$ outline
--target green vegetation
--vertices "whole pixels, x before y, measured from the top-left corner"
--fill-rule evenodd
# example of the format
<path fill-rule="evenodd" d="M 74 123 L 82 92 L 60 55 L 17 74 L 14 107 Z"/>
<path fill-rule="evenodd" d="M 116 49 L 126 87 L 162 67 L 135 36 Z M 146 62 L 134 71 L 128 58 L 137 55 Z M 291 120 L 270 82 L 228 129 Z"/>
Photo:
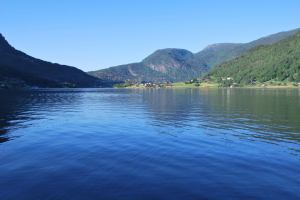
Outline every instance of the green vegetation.
<path fill-rule="evenodd" d="M 30 87 L 110 87 L 113 85 L 118 88 L 133 87 L 209 87 L 218 85 L 222 87 L 259 86 L 268 86 L 272 87 L 279 86 L 298 86 L 300 81 L 299 64 L 300 46 L 298 30 L 287 31 L 268 36 L 252 42 L 243 44 L 235 44 L 227 43 L 211 45 L 198 53 L 194 54 L 184 49 L 162 49 L 155 52 L 146 58 L 141 62 L 118 66 L 92 72 L 89 72 L 89 75 L 76 68 L 43 61 L 29 56 L 22 52 L 15 49 L 6 41 L 4 37 L 0 34 L 0 88 Z M 201 82 L 193 77 L 204 77 Z M 215 68 L 219 63 L 221 65 Z M 174 82 L 180 82 L 172 84 Z"/>
<path fill-rule="evenodd" d="M 195 79 L 188 82 L 184 82 L 168 83 L 162 83 L 158 84 L 152 83 L 145 83 L 141 84 L 137 83 L 132 83 L 128 82 L 123 84 L 115 84 L 114 87 L 117 88 L 128 88 L 135 89 L 154 88 L 171 88 L 175 89 L 180 88 L 217 88 L 218 86 L 218 84 L 217 83 L 209 82 L 200 82 L 199 80 Z"/>
<path fill-rule="evenodd" d="M 126 79 L 125 83 L 121 83 L 115 84 L 112 86 L 115 88 L 124 88 L 133 87 L 135 84 L 127 80 Z"/>
<path fill-rule="evenodd" d="M 91 87 L 104 86 L 105 84 L 100 80 L 95 78 L 76 68 L 68 66 L 62 65 L 57 64 L 44 61 L 32 57 L 22 52 L 17 50 L 11 46 L 0 33 L 0 82 L 1 88 L 8 88 L 41 87 Z"/>
<path fill-rule="evenodd" d="M 272 45 L 258 47 L 251 50 L 247 53 L 238 58 L 225 63 L 219 66 L 206 76 L 205 78 L 216 82 L 225 87 L 230 86 L 260 85 L 283 86 L 290 85 L 294 82 L 296 86 L 300 80 L 300 32 L 293 36 Z"/>
<path fill-rule="evenodd" d="M 94 76 L 103 80 L 111 81 L 115 81 L 117 83 L 124 83 L 126 79 L 135 82 L 150 82 L 154 83 L 173 82 L 183 81 L 191 79 L 194 77 L 199 77 L 202 73 L 207 71 L 208 69 L 206 65 L 202 63 L 194 61 L 194 54 L 186 50 L 180 49 L 163 49 L 155 52 L 149 56 L 139 63 L 135 63 L 113 67 L 97 71 L 89 72 L 90 75 Z"/>
<path fill-rule="evenodd" d="M 280 41 L 296 34 L 300 29 L 296 29 L 290 31 L 282 32 L 270 35 L 248 43 L 240 43 L 236 44 L 232 43 L 224 43 L 211 45 L 195 55 L 196 59 L 204 61 L 209 67 L 210 69 L 214 67 L 227 61 L 231 60 L 240 56 L 251 49 L 262 45 L 270 45 Z"/>
<path fill-rule="evenodd" d="M 118 66 L 92 72 L 89 72 L 89 74 L 106 81 L 118 83 L 124 83 L 125 80 L 130 80 L 136 82 L 150 82 L 154 83 L 171 82 L 180 82 L 189 80 L 195 77 L 199 77 L 208 72 L 217 65 L 238 57 L 249 51 L 251 49 L 261 45 L 270 45 L 289 37 L 297 33 L 296 29 L 291 31 L 283 32 L 271 35 L 248 43 L 240 44 L 224 43 L 211 45 L 196 54 L 183 49 L 162 49 L 156 51 L 141 62 Z"/>

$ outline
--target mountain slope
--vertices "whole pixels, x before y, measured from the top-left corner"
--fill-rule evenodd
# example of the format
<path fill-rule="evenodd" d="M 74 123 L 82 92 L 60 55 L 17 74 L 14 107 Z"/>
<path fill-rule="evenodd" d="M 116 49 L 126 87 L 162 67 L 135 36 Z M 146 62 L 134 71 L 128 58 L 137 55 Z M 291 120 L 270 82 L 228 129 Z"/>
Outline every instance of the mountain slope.
<path fill-rule="evenodd" d="M 208 76 L 208 77 L 221 83 L 225 80 L 229 80 L 236 83 L 246 85 L 251 84 L 257 82 L 278 81 L 300 82 L 300 32 L 297 32 L 295 35 L 274 44 L 256 47 L 240 57 L 233 60 L 225 63 L 219 66 L 212 71 Z"/>
<path fill-rule="evenodd" d="M 207 47 L 203 50 L 195 54 L 195 59 L 204 62 L 208 65 L 209 68 L 212 68 L 222 63 L 238 57 L 240 56 L 251 49 L 261 45 L 270 45 L 280 41 L 291 36 L 292 36 L 297 33 L 300 29 L 294 29 L 294 30 L 276 33 L 253 41 L 248 43 L 224 43 L 211 45 Z"/>
<path fill-rule="evenodd" d="M 13 83 L 19 85 L 39 86 L 40 87 L 92 87 L 102 85 L 101 81 L 91 76 L 76 68 L 63 65 L 56 64 L 44 61 L 34 58 L 22 52 L 15 49 L 6 41 L 4 37 L 0 33 L 0 83 L 5 84 Z"/>
<path fill-rule="evenodd" d="M 92 72 L 89 72 L 89 74 L 107 81 L 114 81 L 119 83 L 128 80 L 139 82 L 170 82 L 182 81 L 196 77 L 198 77 L 203 71 L 207 71 L 206 65 L 202 63 L 198 65 L 193 63 L 194 59 L 194 54 L 186 50 L 182 49 L 161 49 L 163 50 L 158 50 L 143 60 L 142 62 L 118 66 L 96 71 Z"/>
<path fill-rule="evenodd" d="M 198 77 L 207 72 L 216 66 L 222 63 L 238 57 L 242 55 L 251 49 L 261 45 L 270 45 L 296 34 L 299 29 L 290 31 L 277 33 L 248 43 L 224 43 L 211 45 L 199 52 L 195 54 L 183 49 L 163 49 L 155 52 L 143 60 L 142 62 L 118 66 L 92 72 L 88 73 L 94 76 L 107 81 L 122 82 L 128 80 L 140 82 L 144 81 L 155 82 L 163 82 L 165 81 L 176 82 L 189 80 L 193 78 Z"/>
<path fill-rule="evenodd" d="M 218 44 L 214 44 L 207 47 L 201 51 L 195 54 L 195 58 L 196 62 L 203 62 L 205 63 L 211 68 L 223 62 L 231 59 L 237 57 L 242 54 L 245 50 L 242 48 L 244 44 L 226 43 L 222 43 Z"/>

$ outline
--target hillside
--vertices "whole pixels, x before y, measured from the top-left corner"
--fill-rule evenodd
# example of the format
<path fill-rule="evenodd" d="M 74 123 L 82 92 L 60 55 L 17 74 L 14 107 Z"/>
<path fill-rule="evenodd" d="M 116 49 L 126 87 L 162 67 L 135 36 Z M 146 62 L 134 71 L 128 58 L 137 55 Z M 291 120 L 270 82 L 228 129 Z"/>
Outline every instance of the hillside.
<path fill-rule="evenodd" d="M 236 57 L 237 57 L 247 50 L 246 49 L 242 47 L 246 44 L 223 43 L 219 43 L 221 44 L 214 44 L 207 47 L 201 51 L 195 54 L 195 58 L 194 59 L 198 62 L 202 62 L 207 64 L 207 65 L 210 69 L 219 64 L 225 61 L 227 61 Z"/>
<path fill-rule="evenodd" d="M 199 52 L 194 54 L 184 49 L 162 49 L 155 52 L 140 62 L 136 63 L 118 66 L 91 72 L 88 74 L 107 81 L 111 81 L 119 83 L 129 80 L 136 82 L 177 82 L 189 80 L 202 75 L 208 72 L 216 66 L 224 62 L 231 60 L 240 56 L 251 49 L 261 45 L 270 45 L 296 34 L 299 29 L 278 33 L 247 43 L 224 43 L 211 45 Z"/>
<path fill-rule="evenodd" d="M 292 36 L 297 33 L 300 29 L 293 29 L 295 30 L 281 32 L 264 37 L 253 41 L 248 43 L 226 43 L 214 44 L 207 47 L 203 50 L 195 54 L 195 59 L 200 61 L 206 63 L 209 68 L 211 69 L 216 66 L 224 62 L 231 60 L 240 56 L 251 49 L 262 45 L 270 45 L 289 37 Z"/>
<path fill-rule="evenodd" d="M 106 86 L 103 82 L 96 78 L 91 76 L 80 70 L 74 67 L 56 64 L 37 59 L 30 56 L 22 52 L 17 50 L 11 46 L 0 33 L 0 84 L 3 86 L 1 87 L 14 85 L 20 87 L 28 86 L 49 87 L 89 87 Z"/>
<path fill-rule="evenodd" d="M 219 66 L 212 71 L 207 77 L 220 83 L 227 85 L 234 83 L 243 85 L 247 85 L 257 83 L 263 83 L 268 81 L 293 82 L 300 82 L 300 32 L 297 32 L 296 34 L 275 44 L 256 47 L 240 57 L 233 60 L 225 63 Z"/>
<path fill-rule="evenodd" d="M 114 81 L 120 83 L 129 80 L 137 82 L 170 82 L 183 81 L 187 79 L 191 79 L 199 76 L 203 72 L 208 70 L 207 66 L 203 63 L 194 63 L 194 54 L 186 50 L 182 49 L 161 49 L 163 50 L 158 50 L 143 60 L 142 62 L 118 66 L 96 71 L 92 72 L 89 72 L 89 74 L 107 81 Z"/>

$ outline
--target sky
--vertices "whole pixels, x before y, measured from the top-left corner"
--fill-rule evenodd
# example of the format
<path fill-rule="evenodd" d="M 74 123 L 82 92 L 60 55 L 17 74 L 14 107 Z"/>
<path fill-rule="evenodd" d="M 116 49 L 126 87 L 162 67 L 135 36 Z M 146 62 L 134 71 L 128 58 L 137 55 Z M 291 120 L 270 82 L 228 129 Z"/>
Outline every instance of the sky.
<path fill-rule="evenodd" d="M 282 31 L 300 28 L 300 0 L 253 0 L 249 1 L 233 0 L 0 0 L 0 31 L 14 47 L 34 57 L 53 62 L 74 66 L 86 71 L 96 70 L 112 66 L 142 61 L 141 60 L 158 49 L 167 48 L 182 48 L 194 52 L 198 52 L 209 44 L 227 42 L 248 42 L 263 36 Z"/>

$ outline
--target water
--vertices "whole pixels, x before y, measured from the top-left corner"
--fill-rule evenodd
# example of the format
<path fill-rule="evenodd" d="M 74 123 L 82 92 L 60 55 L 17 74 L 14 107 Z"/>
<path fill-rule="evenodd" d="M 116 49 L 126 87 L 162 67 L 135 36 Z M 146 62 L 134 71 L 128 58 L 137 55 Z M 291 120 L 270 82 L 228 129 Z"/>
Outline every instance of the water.
<path fill-rule="evenodd" d="M 0 200 L 19 199 L 33 200 L 46 199 L 102 199 L 106 200 L 115 199 L 186 199 L 300 199 L 300 90 L 242 89 L 228 89 L 136 90 L 100 89 L 96 90 L 60 90 L 43 90 L 28 92 L 0 92 Z"/>

